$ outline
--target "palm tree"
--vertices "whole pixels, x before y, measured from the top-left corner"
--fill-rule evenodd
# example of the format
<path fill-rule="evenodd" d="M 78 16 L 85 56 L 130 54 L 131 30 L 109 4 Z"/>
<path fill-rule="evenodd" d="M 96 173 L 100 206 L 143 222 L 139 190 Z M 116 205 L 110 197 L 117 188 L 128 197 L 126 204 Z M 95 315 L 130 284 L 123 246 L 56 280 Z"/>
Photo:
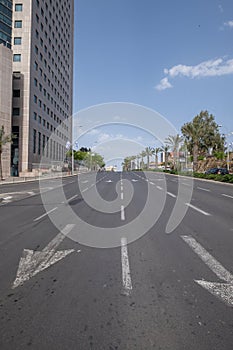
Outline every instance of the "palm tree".
<path fill-rule="evenodd" d="M 155 154 L 155 163 L 157 169 L 158 167 L 158 155 L 161 151 L 162 153 L 162 148 L 160 147 L 155 148 L 153 151 L 154 156 Z"/>
<path fill-rule="evenodd" d="M 146 155 L 145 151 L 143 151 L 140 153 L 141 161 L 141 167 L 139 168 L 143 169 L 144 164 L 144 160 L 143 160 Z"/>
<path fill-rule="evenodd" d="M 147 158 L 147 171 L 149 169 L 150 157 L 151 156 L 153 155 L 153 149 L 150 147 L 146 147 L 145 152 L 145 154 Z"/>
<path fill-rule="evenodd" d="M 171 135 L 170 134 L 166 140 L 165 139 L 166 144 L 170 147 L 173 153 L 174 166 L 177 170 L 179 154 L 180 145 L 183 140 L 183 137 L 178 134 L 177 134 L 173 136 Z"/>
<path fill-rule="evenodd" d="M 4 126 L 2 126 L 0 130 L 0 180 L 3 180 L 2 163 L 2 154 L 4 145 L 5 145 L 10 142 L 12 141 L 12 136 L 10 135 L 5 135 L 5 133 Z"/>
<path fill-rule="evenodd" d="M 163 147 L 162 145 L 162 150 L 165 154 L 165 171 L 167 168 L 168 162 L 169 150 L 170 148 L 166 143 Z"/>
<path fill-rule="evenodd" d="M 194 172 L 197 171 L 198 163 L 198 159 L 200 135 L 200 132 L 201 124 L 199 128 L 195 125 L 191 123 L 186 123 L 182 128 L 182 132 L 192 146 L 193 162 L 193 170 Z"/>

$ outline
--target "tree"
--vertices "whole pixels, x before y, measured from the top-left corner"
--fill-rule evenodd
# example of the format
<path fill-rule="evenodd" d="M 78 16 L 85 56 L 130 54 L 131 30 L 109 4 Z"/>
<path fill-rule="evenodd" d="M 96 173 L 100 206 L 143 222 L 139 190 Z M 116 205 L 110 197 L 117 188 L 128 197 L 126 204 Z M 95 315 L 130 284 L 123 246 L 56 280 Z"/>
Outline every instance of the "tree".
<path fill-rule="evenodd" d="M 154 155 L 153 154 L 153 149 L 150 147 L 146 147 L 145 151 L 145 155 L 147 158 L 147 171 L 149 168 L 150 160 L 150 156 Z"/>
<path fill-rule="evenodd" d="M 175 169 L 177 170 L 178 166 L 179 151 L 181 142 L 183 141 L 183 137 L 178 134 L 174 135 L 169 135 L 167 139 L 165 141 L 166 143 L 170 148 L 173 153 L 173 164 Z"/>
<path fill-rule="evenodd" d="M 165 170 L 167 169 L 168 163 L 169 150 L 170 148 L 166 143 L 163 147 L 162 145 L 162 151 L 164 152 L 165 156 Z"/>
<path fill-rule="evenodd" d="M 193 158 L 193 170 L 197 172 L 198 162 L 198 156 L 207 154 L 211 148 L 215 152 L 219 152 L 224 151 L 224 137 L 220 135 L 219 131 L 219 127 L 215 120 L 214 116 L 206 111 L 201 111 L 199 115 L 195 116 L 192 121 L 183 125 L 181 129 L 183 135 L 187 143 L 188 150 L 192 154 Z"/>
<path fill-rule="evenodd" d="M 3 124 L 0 130 L 0 180 L 3 180 L 2 162 L 2 156 L 3 148 L 7 143 L 12 142 L 13 136 L 11 135 L 5 135 L 5 132 Z"/>
<path fill-rule="evenodd" d="M 140 168 L 143 169 L 144 165 L 144 160 L 143 160 L 146 155 L 145 151 L 142 151 L 140 154 L 141 160 L 141 164 Z"/>
<path fill-rule="evenodd" d="M 158 155 L 161 151 L 162 153 L 162 148 L 160 147 L 155 148 L 153 151 L 154 156 L 155 154 L 155 163 L 157 169 L 158 167 Z"/>

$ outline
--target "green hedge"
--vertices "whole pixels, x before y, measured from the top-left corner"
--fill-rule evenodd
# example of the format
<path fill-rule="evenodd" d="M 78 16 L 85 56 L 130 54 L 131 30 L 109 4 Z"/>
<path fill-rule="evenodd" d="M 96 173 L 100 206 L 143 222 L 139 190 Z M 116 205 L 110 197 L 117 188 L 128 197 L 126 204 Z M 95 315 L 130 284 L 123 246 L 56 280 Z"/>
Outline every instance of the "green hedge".
<path fill-rule="evenodd" d="M 231 174 L 222 175 L 220 174 L 212 174 L 196 173 L 192 173 L 189 172 L 185 173 L 179 173 L 179 175 L 190 176 L 194 176 L 192 177 L 197 178 L 211 180 L 218 181 L 220 182 L 233 183 L 233 175 Z M 166 170 L 166 171 L 164 170 L 165 173 L 168 173 L 178 175 L 178 172 L 174 171 L 170 171 Z"/>

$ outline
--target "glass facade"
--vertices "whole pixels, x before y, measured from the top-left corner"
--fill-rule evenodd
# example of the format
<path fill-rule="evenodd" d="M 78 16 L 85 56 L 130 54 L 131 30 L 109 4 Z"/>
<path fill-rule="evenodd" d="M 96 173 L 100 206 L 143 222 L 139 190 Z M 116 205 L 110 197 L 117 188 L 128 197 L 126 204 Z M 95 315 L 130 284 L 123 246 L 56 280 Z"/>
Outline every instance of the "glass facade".
<path fill-rule="evenodd" d="M 9 48 L 11 48 L 12 34 L 12 1 L 8 0 L 0 0 L 0 44 L 3 44 Z"/>

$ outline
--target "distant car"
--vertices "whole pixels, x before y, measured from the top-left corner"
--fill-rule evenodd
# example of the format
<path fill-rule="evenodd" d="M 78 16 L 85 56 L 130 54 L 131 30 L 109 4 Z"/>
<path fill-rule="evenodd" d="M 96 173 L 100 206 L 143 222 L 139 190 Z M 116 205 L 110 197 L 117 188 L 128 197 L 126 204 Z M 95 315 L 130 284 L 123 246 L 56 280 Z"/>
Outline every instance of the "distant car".
<path fill-rule="evenodd" d="M 205 174 L 219 174 L 224 175 L 229 174 L 229 173 L 228 169 L 224 168 L 212 168 L 208 169 L 206 172 L 205 170 Z"/>

